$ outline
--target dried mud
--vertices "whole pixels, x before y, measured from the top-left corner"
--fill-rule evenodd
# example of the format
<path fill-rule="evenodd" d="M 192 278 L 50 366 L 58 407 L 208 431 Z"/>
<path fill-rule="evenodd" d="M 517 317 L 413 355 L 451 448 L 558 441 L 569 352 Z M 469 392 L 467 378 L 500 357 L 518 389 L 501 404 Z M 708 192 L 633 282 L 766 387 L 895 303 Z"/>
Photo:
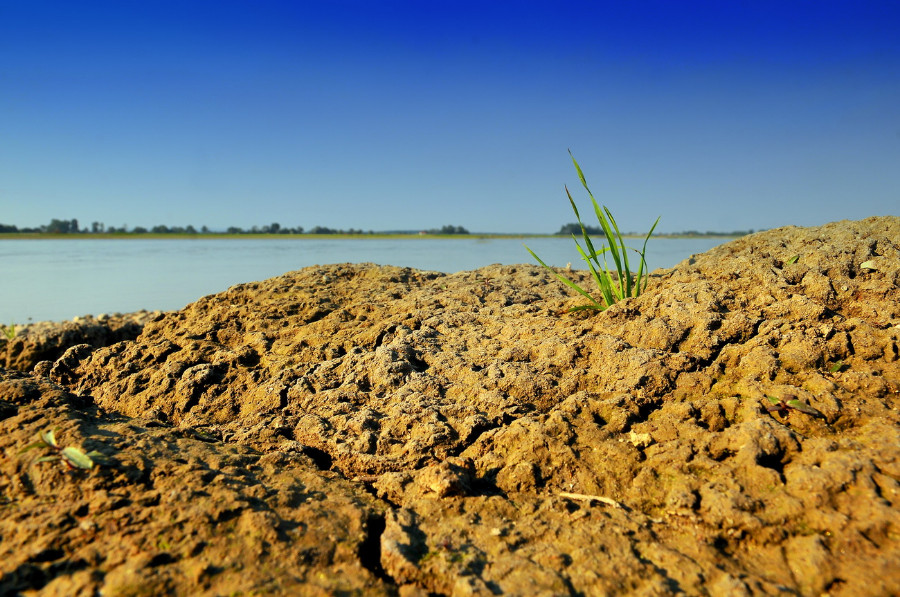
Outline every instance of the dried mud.
<path fill-rule="evenodd" d="M 886 595 L 900 592 L 900 218 L 887 217 L 808 228 L 787 227 L 745 237 L 655 273 L 645 294 L 598 313 L 565 313 L 582 300 L 536 266 L 493 266 L 451 275 L 367 264 L 312 267 L 203 298 L 179 311 L 152 315 L 135 338 L 109 344 L 72 341 L 62 354 L 40 362 L 39 341 L 7 343 L 7 369 L 0 369 L 0 554 L 0 593 L 54 595 L 257 594 L 487 595 L 714 594 Z M 18 453 L 49 427 L 62 444 L 102 452 L 109 462 L 83 473 L 36 460 L 41 450 Z"/>

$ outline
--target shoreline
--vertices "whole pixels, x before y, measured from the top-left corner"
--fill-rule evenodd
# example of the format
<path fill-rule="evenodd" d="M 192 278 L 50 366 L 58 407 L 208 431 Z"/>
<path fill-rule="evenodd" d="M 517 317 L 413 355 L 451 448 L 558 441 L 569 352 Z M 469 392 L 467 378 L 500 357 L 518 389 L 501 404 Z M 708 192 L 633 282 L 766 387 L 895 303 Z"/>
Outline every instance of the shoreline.
<path fill-rule="evenodd" d="M 555 238 L 568 239 L 567 235 L 527 233 L 473 233 L 462 235 L 381 233 L 367 234 L 242 234 L 217 233 L 199 234 L 160 234 L 148 233 L 144 234 L 120 233 L 109 234 L 91 233 L 63 234 L 29 233 L 0 233 L 0 240 L 67 240 L 108 239 L 112 240 L 167 239 L 177 240 L 192 239 L 287 239 L 295 240 L 360 239 L 439 239 L 468 240 Z M 679 234 L 653 234 L 650 239 L 720 239 L 724 241 L 742 238 L 733 234 Z M 643 239 L 646 235 L 635 233 L 623 233 L 621 237 Z M 599 235 L 593 235 L 592 238 L 604 238 Z"/>

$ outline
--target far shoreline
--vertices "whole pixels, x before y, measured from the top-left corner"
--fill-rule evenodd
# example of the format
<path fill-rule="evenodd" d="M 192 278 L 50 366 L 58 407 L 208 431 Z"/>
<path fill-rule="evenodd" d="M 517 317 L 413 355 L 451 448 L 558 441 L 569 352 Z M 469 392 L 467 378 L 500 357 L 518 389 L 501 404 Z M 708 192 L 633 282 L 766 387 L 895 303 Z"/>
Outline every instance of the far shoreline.
<path fill-rule="evenodd" d="M 470 239 L 483 240 L 498 239 L 571 238 L 565 235 L 530 233 L 479 233 L 457 234 L 405 233 L 341 233 L 319 234 L 306 233 L 298 234 L 258 233 L 199 233 L 195 234 L 179 233 L 53 233 L 0 233 L 0 240 L 69 240 L 104 239 L 127 240 L 148 239 L 159 240 L 208 239 L 290 239 L 294 240 L 353 239 L 396 239 L 400 240 L 431 239 L 448 239 L 459 240 Z M 698 234 L 676 233 L 653 234 L 650 238 L 683 239 L 734 239 L 742 236 L 731 233 L 702 233 Z M 623 238 L 644 238 L 645 234 L 631 233 L 623 233 Z M 591 235 L 601 239 L 603 235 Z"/>

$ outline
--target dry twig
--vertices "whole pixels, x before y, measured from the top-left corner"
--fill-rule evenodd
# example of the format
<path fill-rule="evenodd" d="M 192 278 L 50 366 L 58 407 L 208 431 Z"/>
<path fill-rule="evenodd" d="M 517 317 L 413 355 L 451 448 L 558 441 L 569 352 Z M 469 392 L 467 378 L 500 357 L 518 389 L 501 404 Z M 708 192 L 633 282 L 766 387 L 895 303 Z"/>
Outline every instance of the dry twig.
<path fill-rule="evenodd" d="M 567 492 L 561 492 L 558 494 L 562 497 L 575 500 L 587 501 L 589 502 L 594 501 L 598 501 L 617 508 L 625 509 L 621 503 L 607 497 Z"/>

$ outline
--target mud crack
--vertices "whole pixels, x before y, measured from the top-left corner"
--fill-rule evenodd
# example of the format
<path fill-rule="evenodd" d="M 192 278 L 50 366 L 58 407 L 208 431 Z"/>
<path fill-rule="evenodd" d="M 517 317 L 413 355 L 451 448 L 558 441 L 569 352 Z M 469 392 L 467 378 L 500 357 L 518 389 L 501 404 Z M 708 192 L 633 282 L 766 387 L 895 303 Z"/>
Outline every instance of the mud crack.
<path fill-rule="evenodd" d="M 358 555 L 361 565 L 381 581 L 393 585 L 397 584 L 394 578 L 387 573 L 381 562 L 381 547 L 382 537 L 386 528 L 386 520 L 384 515 L 377 513 L 371 513 L 367 519 L 364 526 L 365 537 L 359 546 Z"/>

